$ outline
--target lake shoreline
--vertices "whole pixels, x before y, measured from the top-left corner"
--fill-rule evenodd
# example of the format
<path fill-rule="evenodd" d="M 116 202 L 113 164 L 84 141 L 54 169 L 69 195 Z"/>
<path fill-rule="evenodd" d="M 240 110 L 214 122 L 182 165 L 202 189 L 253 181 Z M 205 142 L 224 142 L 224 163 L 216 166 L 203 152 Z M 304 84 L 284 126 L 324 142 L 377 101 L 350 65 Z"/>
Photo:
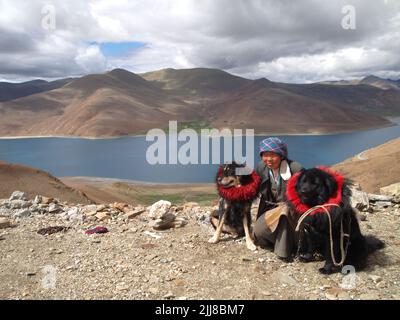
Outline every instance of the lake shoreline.
<path fill-rule="evenodd" d="M 185 186 L 198 186 L 203 185 L 205 186 L 214 185 L 214 182 L 176 182 L 172 183 L 164 182 L 154 182 L 135 180 L 130 179 L 112 178 L 103 177 L 81 176 L 57 176 L 58 179 L 63 180 L 79 180 L 84 182 L 97 183 L 122 183 L 138 185 L 155 186 L 176 186 L 180 187 Z"/>
<path fill-rule="evenodd" d="M 119 202 L 135 204 L 150 205 L 161 199 L 170 201 L 175 204 L 182 204 L 188 202 L 196 202 L 205 205 L 212 205 L 216 204 L 218 197 L 217 189 L 214 183 L 163 183 L 145 182 L 134 180 L 109 178 L 95 177 L 84 177 L 57 177 L 61 182 L 74 189 L 82 192 L 90 199 L 98 203 L 110 203 Z"/>
<path fill-rule="evenodd" d="M 392 121 L 400 118 L 395 117 L 391 120 L 391 124 L 380 126 L 374 126 L 361 129 L 353 130 L 335 130 L 327 132 L 316 131 L 312 132 L 298 133 L 284 133 L 270 132 L 254 134 L 255 137 L 266 136 L 324 136 L 350 133 L 367 131 L 371 130 L 387 128 L 399 125 L 400 124 Z M 138 134 L 131 134 L 133 135 L 111 136 L 98 137 L 84 136 L 55 135 L 45 135 L 23 136 L 1 136 L 0 140 L 6 140 L 29 139 L 53 138 L 62 139 L 75 139 L 98 140 L 108 140 L 128 138 L 136 138 L 145 137 L 148 135 Z M 238 129 L 245 131 L 246 129 Z M 247 130 L 252 130 L 248 127 Z"/>

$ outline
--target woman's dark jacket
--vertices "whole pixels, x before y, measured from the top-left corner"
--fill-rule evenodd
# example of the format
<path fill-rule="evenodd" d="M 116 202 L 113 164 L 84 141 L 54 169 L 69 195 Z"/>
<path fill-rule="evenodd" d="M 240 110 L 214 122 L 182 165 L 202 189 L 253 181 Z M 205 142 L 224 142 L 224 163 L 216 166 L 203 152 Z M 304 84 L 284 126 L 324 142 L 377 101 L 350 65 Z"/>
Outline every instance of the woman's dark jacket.
<path fill-rule="evenodd" d="M 260 193 L 261 197 L 259 206 L 257 214 L 257 218 L 267 211 L 276 207 L 276 203 L 286 201 L 286 188 L 288 180 L 281 178 L 279 186 L 275 183 L 274 179 L 270 179 L 269 169 L 263 161 L 260 161 L 256 168 L 256 172 L 261 178 Z M 286 160 L 289 166 L 291 175 L 295 174 L 303 169 L 301 165 L 298 163 L 290 160 Z M 283 162 L 283 161 L 281 162 L 281 167 Z"/>

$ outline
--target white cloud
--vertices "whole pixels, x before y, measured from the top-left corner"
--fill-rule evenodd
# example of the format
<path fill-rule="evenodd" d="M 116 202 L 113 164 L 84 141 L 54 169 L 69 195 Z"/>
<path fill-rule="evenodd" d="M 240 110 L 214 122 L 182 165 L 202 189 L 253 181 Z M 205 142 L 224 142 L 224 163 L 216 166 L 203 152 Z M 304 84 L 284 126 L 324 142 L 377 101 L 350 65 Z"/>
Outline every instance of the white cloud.
<path fill-rule="evenodd" d="M 106 60 L 100 50 L 99 46 L 89 46 L 85 48 L 79 48 L 78 53 L 75 57 L 74 60 L 85 72 L 90 73 L 98 73 L 102 71 L 106 68 Z"/>
<path fill-rule="evenodd" d="M 265 63 L 263 62 L 258 65 L 258 70 L 248 74 L 257 77 L 265 76 L 270 79 L 276 81 L 287 81 L 300 83 L 307 82 L 312 82 L 328 80 L 336 80 L 362 77 L 368 74 L 374 74 L 384 77 L 400 77 L 400 58 L 398 55 L 373 48 L 369 49 L 356 47 L 352 48 L 351 47 L 329 53 L 313 55 L 305 55 L 293 57 L 284 57 Z M 289 69 L 292 77 L 288 79 Z M 393 68 L 392 74 L 388 67 Z"/>
<path fill-rule="evenodd" d="M 202 67 L 218 68 L 240 75 L 252 78 L 264 77 L 286 82 L 308 82 L 329 79 L 349 78 L 371 74 L 399 76 L 400 27 L 400 2 L 380 0 L 338 0 L 334 1 L 314 0 L 283 1 L 277 0 L 162 0 L 130 1 L 126 0 L 50 1 L 56 9 L 56 31 L 45 30 L 41 27 L 42 9 L 49 1 L 0 0 L 0 76 L 7 79 L 33 77 L 61 77 L 74 76 L 91 72 L 101 72 L 113 67 L 124 67 L 136 73 L 170 67 L 179 68 Z M 87 43 L 122 42 L 141 41 L 147 45 L 124 57 L 109 57 L 102 54 L 99 48 Z M 357 23 L 356 30 L 345 30 L 341 27 L 342 7 L 349 4 L 356 8 Z"/>

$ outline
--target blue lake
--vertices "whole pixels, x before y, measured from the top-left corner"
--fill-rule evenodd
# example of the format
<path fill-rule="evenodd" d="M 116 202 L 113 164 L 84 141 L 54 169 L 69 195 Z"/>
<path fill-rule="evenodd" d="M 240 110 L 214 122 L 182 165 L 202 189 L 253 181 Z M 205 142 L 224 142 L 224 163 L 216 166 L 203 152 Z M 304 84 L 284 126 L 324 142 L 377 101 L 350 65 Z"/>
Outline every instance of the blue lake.
<path fill-rule="evenodd" d="M 7 162 L 23 164 L 44 170 L 58 177 L 69 176 L 83 176 L 100 177 L 166 183 L 197 183 L 212 182 L 216 173 L 217 165 L 209 164 L 194 164 L 184 165 L 180 164 L 150 165 L 146 160 L 146 149 L 155 142 L 146 141 L 145 137 L 126 137 L 114 139 L 98 139 L 94 140 L 71 138 L 38 138 L 16 139 L 0 139 L 0 159 Z M 381 144 L 389 140 L 400 137 L 400 125 L 391 127 L 350 133 L 312 136 L 279 136 L 287 142 L 289 151 L 289 158 L 298 161 L 305 167 L 312 167 L 318 165 L 331 165 L 342 161 L 359 153 L 364 150 Z M 254 138 L 254 154 L 255 164 L 260 160 L 257 151 L 258 143 L 266 137 L 259 136 Z M 221 162 L 225 161 L 222 157 Z"/>

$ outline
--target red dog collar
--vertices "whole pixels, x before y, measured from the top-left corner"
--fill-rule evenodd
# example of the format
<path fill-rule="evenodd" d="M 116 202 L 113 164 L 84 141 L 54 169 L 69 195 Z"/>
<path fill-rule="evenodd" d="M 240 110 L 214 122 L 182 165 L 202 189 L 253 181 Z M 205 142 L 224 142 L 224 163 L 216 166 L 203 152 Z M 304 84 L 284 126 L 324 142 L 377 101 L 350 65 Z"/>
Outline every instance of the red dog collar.
<path fill-rule="evenodd" d="M 296 212 L 300 214 L 304 213 L 311 208 L 307 205 L 301 202 L 299 197 L 295 188 L 297 182 L 301 174 L 301 172 L 294 174 L 288 182 L 286 194 L 288 202 L 289 200 L 295 208 Z M 328 200 L 325 204 L 331 204 L 340 205 L 342 201 L 342 192 L 344 177 L 340 174 L 325 167 L 317 167 L 317 168 L 327 173 L 333 177 L 337 183 L 338 187 L 337 192 L 330 198 Z M 309 215 L 313 215 L 317 213 L 326 213 L 322 208 L 318 208 Z"/>
<path fill-rule="evenodd" d="M 227 200 L 231 201 L 235 201 L 252 200 L 256 198 L 258 193 L 258 190 L 261 180 L 257 173 L 253 170 L 251 174 L 251 182 L 245 185 L 238 187 L 225 188 L 221 185 L 218 184 L 218 192 L 221 197 Z M 222 177 L 222 167 L 220 167 L 218 171 L 218 177 Z"/>

